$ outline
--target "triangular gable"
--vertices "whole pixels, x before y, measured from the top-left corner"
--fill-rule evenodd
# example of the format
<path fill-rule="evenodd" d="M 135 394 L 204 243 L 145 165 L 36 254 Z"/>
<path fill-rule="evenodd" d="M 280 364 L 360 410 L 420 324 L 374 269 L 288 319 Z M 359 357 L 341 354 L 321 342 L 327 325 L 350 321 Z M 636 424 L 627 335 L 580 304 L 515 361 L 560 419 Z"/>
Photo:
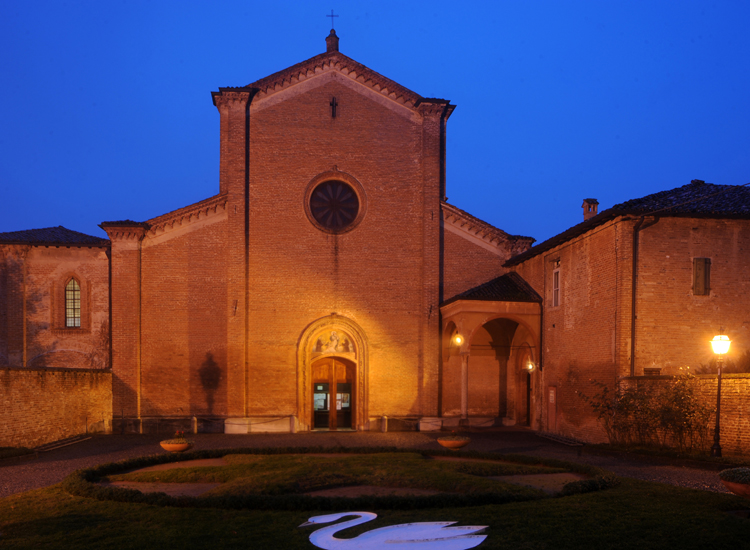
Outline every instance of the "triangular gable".
<path fill-rule="evenodd" d="M 244 87 L 235 87 L 219 88 L 220 92 L 229 91 L 255 91 L 255 100 L 261 100 L 299 84 L 326 73 L 336 72 L 351 82 L 355 82 L 373 91 L 381 96 L 413 110 L 422 103 L 446 103 L 444 100 L 425 98 L 403 86 L 370 69 L 362 64 L 337 51 L 333 51 L 320 54 L 309 59 L 251 83 Z"/>

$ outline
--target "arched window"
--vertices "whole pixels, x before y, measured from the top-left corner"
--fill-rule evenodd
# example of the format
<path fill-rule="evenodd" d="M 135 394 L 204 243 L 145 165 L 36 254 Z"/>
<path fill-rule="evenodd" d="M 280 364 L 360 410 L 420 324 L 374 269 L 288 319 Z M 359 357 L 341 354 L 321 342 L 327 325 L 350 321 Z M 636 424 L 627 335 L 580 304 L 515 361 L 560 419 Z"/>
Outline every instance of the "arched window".
<path fill-rule="evenodd" d="M 81 291 L 79 283 L 73 278 L 68 283 L 65 288 L 65 324 L 66 328 L 81 328 Z"/>

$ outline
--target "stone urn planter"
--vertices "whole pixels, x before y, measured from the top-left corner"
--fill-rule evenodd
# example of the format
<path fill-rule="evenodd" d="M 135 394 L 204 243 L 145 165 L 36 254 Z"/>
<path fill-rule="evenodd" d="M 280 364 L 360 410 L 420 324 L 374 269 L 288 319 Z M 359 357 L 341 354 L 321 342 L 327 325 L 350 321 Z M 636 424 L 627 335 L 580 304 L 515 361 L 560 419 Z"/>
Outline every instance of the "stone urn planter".
<path fill-rule="evenodd" d="M 720 479 L 726 488 L 733 493 L 750 499 L 750 468 L 734 468 L 719 472 Z"/>
<path fill-rule="evenodd" d="M 178 431 L 175 435 L 173 439 L 165 440 L 160 442 L 161 447 L 165 450 L 169 452 L 183 452 L 188 450 L 193 447 L 193 441 L 187 440 L 184 436 L 184 432 Z"/>
<path fill-rule="evenodd" d="M 183 452 L 193 448 L 193 442 L 177 443 L 172 443 L 171 440 L 166 440 L 159 443 L 164 450 L 171 452 Z"/>
<path fill-rule="evenodd" d="M 438 443 L 442 446 L 451 450 L 457 450 L 467 445 L 470 441 L 470 437 L 462 436 L 452 435 L 450 436 L 442 436 L 437 439 Z"/>

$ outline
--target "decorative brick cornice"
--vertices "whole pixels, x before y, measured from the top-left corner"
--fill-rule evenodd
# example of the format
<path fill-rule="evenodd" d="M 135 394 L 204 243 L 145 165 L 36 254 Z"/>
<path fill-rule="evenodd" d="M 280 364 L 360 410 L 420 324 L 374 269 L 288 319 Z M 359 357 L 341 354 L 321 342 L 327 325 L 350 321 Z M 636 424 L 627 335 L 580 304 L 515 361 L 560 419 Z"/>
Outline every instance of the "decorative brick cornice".
<path fill-rule="evenodd" d="M 416 105 L 417 109 L 424 117 L 433 116 L 441 116 L 445 113 L 447 119 L 452 113 L 455 108 L 455 105 L 451 105 L 448 100 L 436 99 L 423 99 Z"/>
<path fill-rule="evenodd" d="M 419 95 L 361 64 L 341 53 L 335 51 L 321 54 L 283 70 L 256 81 L 244 87 L 236 88 L 220 88 L 220 92 L 212 92 L 215 105 L 218 97 L 228 93 L 248 93 L 256 90 L 259 99 L 272 95 L 294 85 L 329 71 L 335 71 L 353 81 L 357 82 L 398 103 L 414 109 L 418 103 L 424 99 Z"/>
<path fill-rule="evenodd" d="M 177 227 L 210 217 L 223 212 L 226 210 L 228 198 L 226 195 L 218 195 L 149 220 L 148 223 L 148 235 L 153 236 Z"/>
<path fill-rule="evenodd" d="M 212 92 L 213 104 L 220 109 L 223 107 L 234 108 L 240 107 L 242 109 L 252 96 L 252 90 L 242 91 L 239 89 L 235 91 L 231 91 L 223 88 L 218 92 Z"/>
<path fill-rule="evenodd" d="M 124 221 L 104 222 L 99 225 L 108 235 L 111 241 L 120 240 L 130 240 L 139 241 L 143 239 L 149 226 L 146 222 L 137 222 L 129 220 Z"/>
<path fill-rule="evenodd" d="M 503 252 L 507 258 L 528 249 L 533 244 L 534 239 L 530 237 L 512 235 L 481 220 L 458 208 L 445 202 L 441 202 L 444 225 L 475 239 L 479 240 L 499 253 Z"/>

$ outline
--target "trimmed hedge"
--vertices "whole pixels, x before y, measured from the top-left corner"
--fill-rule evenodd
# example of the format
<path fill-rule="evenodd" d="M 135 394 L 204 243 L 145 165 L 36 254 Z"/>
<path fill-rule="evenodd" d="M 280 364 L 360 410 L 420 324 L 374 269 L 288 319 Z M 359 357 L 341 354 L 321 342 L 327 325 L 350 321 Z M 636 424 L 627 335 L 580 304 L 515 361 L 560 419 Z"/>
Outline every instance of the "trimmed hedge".
<path fill-rule="evenodd" d="M 425 451 L 388 447 L 335 447 L 283 447 L 279 448 L 252 448 L 201 450 L 183 453 L 179 455 L 163 454 L 135 458 L 75 471 L 63 480 L 62 488 L 71 495 L 92 499 L 176 507 L 297 511 L 304 510 L 369 509 L 415 509 L 477 506 L 547 498 L 541 494 L 523 495 L 510 493 L 442 494 L 423 496 L 364 496 L 352 498 L 299 495 L 250 495 L 215 497 L 175 497 L 162 493 L 142 493 L 138 490 L 102 486 L 97 484 L 103 477 L 153 465 L 199 459 L 220 458 L 229 454 L 255 454 L 262 455 L 338 453 L 345 454 L 418 453 L 424 456 L 449 456 L 555 467 L 593 477 L 589 479 L 569 483 L 564 486 L 562 495 L 586 493 L 615 486 L 618 480 L 614 475 L 596 467 L 550 459 L 542 459 L 520 455 L 502 455 L 472 451 L 460 452 L 445 450 Z"/>
<path fill-rule="evenodd" d="M 750 468 L 741 467 L 721 471 L 719 475 L 720 479 L 724 481 L 741 484 L 750 485 Z"/>
<path fill-rule="evenodd" d="M 33 454 L 34 451 L 24 447 L 0 447 L 0 460 L 8 458 L 18 457 Z"/>

